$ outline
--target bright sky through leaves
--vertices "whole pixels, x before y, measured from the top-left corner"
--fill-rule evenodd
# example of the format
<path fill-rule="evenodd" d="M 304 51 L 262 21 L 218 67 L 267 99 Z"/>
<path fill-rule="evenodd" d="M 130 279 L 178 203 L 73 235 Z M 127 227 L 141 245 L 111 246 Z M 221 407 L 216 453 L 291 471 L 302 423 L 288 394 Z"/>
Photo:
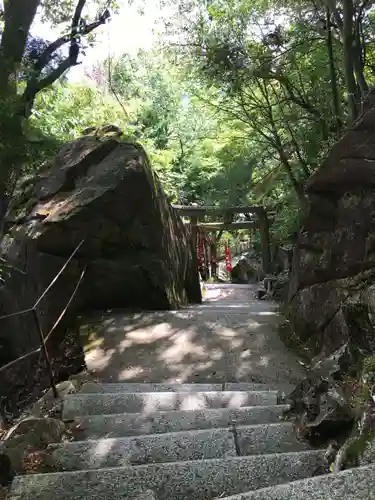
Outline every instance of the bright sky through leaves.
<path fill-rule="evenodd" d="M 118 14 L 114 15 L 107 25 L 97 31 L 97 42 L 93 48 L 87 49 L 86 55 L 83 59 L 83 63 L 75 68 L 71 69 L 68 76 L 69 80 L 76 81 L 84 78 L 84 68 L 89 68 L 98 61 L 102 61 L 107 58 L 109 54 L 118 56 L 124 53 L 128 53 L 134 56 L 141 49 L 149 50 L 158 37 L 157 33 L 162 29 L 161 23 L 159 21 L 161 14 L 168 15 L 167 9 L 161 10 L 158 2 L 148 1 L 143 13 L 139 12 L 139 7 L 136 5 L 129 6 L 126 0 L 119 1 L 120 8 Z M 53 29 L 38 18 L 34 24 L 32 33 L 48 40 L 52 40 L 59 36 L 59 29 Z"/>

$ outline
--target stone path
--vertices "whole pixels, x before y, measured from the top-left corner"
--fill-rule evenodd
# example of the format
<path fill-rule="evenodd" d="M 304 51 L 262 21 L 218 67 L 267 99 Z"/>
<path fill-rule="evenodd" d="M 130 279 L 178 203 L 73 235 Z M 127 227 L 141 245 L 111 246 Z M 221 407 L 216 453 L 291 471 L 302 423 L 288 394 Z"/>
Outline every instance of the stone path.
<path fill-rule="evenodd" d="M 86 360 L 89 370 L 95 371 L 101 380 L 116 382 L 161 382 L 165 381 L 181 383 L 190 382 L 289 382 L 294 383 L 303 377 L 303 368 L 294 355 L 287 350 L 279 338 L 276 328 L 280 320 L 275 303 L 256 300 L 254 296 L 255 287 L 247 285 L 207 285 L 203 304 L 178 311 L 138 313 L 109 312 L 91 317 L 82 330 L 89 331 L 96 340 L 96 347 L 87 353 Z"/>
<path fill-rule="evenodd" d="M 52 473 L 32 474 L 15 477 L 8 500 L 218 500 L 374 500 L 375 466 L 363 467 L 330 475 L 324 449 L 312 450 L 309 444 L 298 439 L 285 413 L 288 408 L 285 388 L 302 376 L 301 367 L 293 355 L 286 350 L 277 335 L 278 311 L 275 304 L 255 301 L 252 297 L 252 288 L 240 286 L 209 286 L 206 292 L 204 305 L 176 312 L 131 314 L 108 313 L 102 318 L 91 318 L 100 322 L 101 344 L 88 354 L 87 362 L 107 382 L 83 384 L 78 393 L 64 396 L 63 419 L 71 424 L 76 440 L 52 444 L 47 449 L 48 463 Z"/>

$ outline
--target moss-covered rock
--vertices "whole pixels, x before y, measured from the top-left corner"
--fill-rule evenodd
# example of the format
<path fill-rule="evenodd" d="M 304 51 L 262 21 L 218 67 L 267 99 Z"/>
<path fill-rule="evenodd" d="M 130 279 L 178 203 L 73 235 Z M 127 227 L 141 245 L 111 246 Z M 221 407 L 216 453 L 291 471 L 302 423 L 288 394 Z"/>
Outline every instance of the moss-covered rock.
<path fill-rule="evenodd" d="M 370 138 L 375 121 L 375 107 L 366 112 L 356 123 L 353 129 L 347 132 L 333 148 L 321 167 L 312 175 L 307 184 L 307 193 L 309 200 L 309 209 L 294 252 L 289 297 L 289 318 L 303 345 L 307 345 L 313 355 L 320 353 L 328 354 L 349 342 L 365 355 L 375 351 L 375 339 L 372 316 L 375 310 L 374 288 L 375 280 L 375 171 L 373 167 L 375 156 Z"/>
<path fill-rule="evenodd" d="M 12 228 L 2 247 L 2 256 L 11 263 L 10 271 L 5 283 L 0 289 L 0 316 L 31 307 L 81 242 L 78 252 L 40 305 L 39 311 L 44 332 L 48 333 L 73 293 L 82 271 L 86 267 L 84 278 L 63 322 L 51 338 L 48 345 L 56 378 L 61 379 L 79 371 L 84 364 L 83 352 L 71 323 L 80 311 L 96 308 L 174 309 L 188 304 L 202 301 L 195 255 L 188 230 L 177 213 L 170 205 L 142 147 L 117 140 L 117 129 L 114 135 L 88 135 L 64 146 L 51 164 L 44 165 L 33 180 L 27 179 L 6 223 Z M 0 332 L 0 365 L 39 347 L 39 333 L 31 316 L 15 316 L 2 321 Z M 25 388 L 24 396 L 44 389 L 49 382 L 41 355 L 37 352 L 34 357 L 25 359 L 23 363 L 14 366 L 1 377 L 0 394 L 8 400 L 15 394 L 15 402 L 20 399 L 14 388 Z"/>

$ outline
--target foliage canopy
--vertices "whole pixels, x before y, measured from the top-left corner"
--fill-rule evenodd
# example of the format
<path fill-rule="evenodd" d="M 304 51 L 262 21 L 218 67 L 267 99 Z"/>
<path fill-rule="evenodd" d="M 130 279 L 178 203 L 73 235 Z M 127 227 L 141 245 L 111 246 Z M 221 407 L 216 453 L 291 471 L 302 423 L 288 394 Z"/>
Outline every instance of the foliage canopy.
<path fill-rule="evenodd" d="M 375 14 L 370 2 L 349 0 L 290 1 L 274 0 L 181 0 L 173 3 L 175 15 L 166 21 L 166 36 L 149 52 L 142 51 L 134 58 L 124 53 L 119 59 L 103 61 L 91 71 L 91 80 L 76 86 L 58 78 L 45 79 L 64 64 L 70 66 L 76 62 L 61 49 L 66 43 L 69 53 L 74 39 L 81 48 L 96 41 L 88 27 L 106 21 L 108 5 L 102 2 L 33 0 L 17 19 L 27 27 L 19 54 L 10 61 L 0 58 L 4 70 L 0 79 L 1 107 L 7 131 L 19 133 L 18 149 L 22 150 L 17 161 L 12 148 L 11 163 L 36 165 L 41 157 L 53 153 L 57 145 L 78 135 L 88 126 L 112 123 L 123 129 L 125 140 L 139 140 L 146 148 L 171 200 L 178 203 L 223 204 L 261 203 L 275 213 L 274 233 L 278 241 L 285 241 L 298 229 L 299 217 L 306 205 L 304 186 L 308 177 L 318 166 L 333 143 L 371 101 L 375 67 L 374 30 Z M 44 21 L 60 27 L 64 42 L 51 52 L 51 44 L 29 35 L 37 7 L 41 11 Z M 2 47 L 7 45 L 7 31 L 14 29 L 5 8 Z M 27 123 L 21 130 L 15 118 L 21 102 Z M 16 86 L 11 84 L 19 64 L 22 70 Z M 79 22 L 75 24 L 74 15 L 81 4 L 89 8 L 79 11 Z M 9 8 L 16 9 L 18 0 L 9 0 Z M 5 176 L 3 167 L 3 184 L 9 183 L 9 172 Z M 113 10 L 127 8 L 110 3 Z M 5 143 L 7 138 L 5 129 L 0 142 Z M 34 90 L 28 95 L 30 84 Z"/>

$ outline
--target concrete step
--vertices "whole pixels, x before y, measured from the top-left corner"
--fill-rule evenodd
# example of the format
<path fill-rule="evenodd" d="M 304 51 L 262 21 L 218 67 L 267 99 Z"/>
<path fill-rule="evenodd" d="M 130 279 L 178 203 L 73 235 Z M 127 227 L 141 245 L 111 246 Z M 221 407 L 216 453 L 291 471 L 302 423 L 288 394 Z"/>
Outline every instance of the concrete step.
<path fill-rule="evenodd" d="M 290 422 L 285 422 L 281 423 L 263 424 L 251 426 L 239 426 L 235 428 L 236 439 L 238 447 L 239 454 L 243 455 L 279 453 L 287 452 L 300 451 L 311 449 L 307 442 L 301 441 L 297 439 L 293 424 Z"/>
<path fill-rule="evenodd" d="M 237 391 L 266 390 L 275 390 L 283 393 L 287 396 L 294 390 L 297 384 L 283 383 L 279 382 L 273 383 L 270 382 L 260 383 L 236 382 L 229 382 L 225 384 L 225 391 Z"/>
<path fill-rule="evenodd" d="M 134 500 L 157 500 L 156 496 L 155 495 L 152 491 L 148 490 L 146 490 L 146 491 L 135 495 L 134 497 Z M 129 500 L 133 500 L 133 499 L 129 499 Z"/>
<path fill-rule="evenodd" d="M 133 497 L 128 497 L 128 500 L 157 500 L 156 496 L 155 495 L 152 491 L 148 490 L 145 491 L 140 493 L 135 494 Z"/>
<path fill-rule="evenodd" d="M 9 499 L 10 500 L 124 500 L 137 493 L 147 490 L 152 490 L 158 500 L 212 500 L 213 498 L 226 496 L 309 477 L 325 466 L 324 452 L 320 451 L 307 451 L 295 453 L 266 455 L 180 462 L 105 469 L 21 476 L 15 477 Z"/>
<path fill-rule="evenodd" d="M 87 469 L 94 469 L 132 465 L 140 465 L 150 463 L 175 462 L 179 461 L 234 457 L 238 452 L 242 455 L 278 453 L 305 450 L 310 449 L 306 444 L 297 440 L 291 423 L 275 424 L 238 427 L 235 431 L 227 428 L 166 433 L 123 438 L 110 438 L 98 440 L 67 442 L 49 446 L 48 453 L 54 470 L 60 470 L 69 471 Z"/>
<path fill-rule="evenodd" d="M 78 431 L 80 440 L 87 439 L 97 439 L 109 437 L 122 437 L 146 434 L 156 434 L 170 432 L 227 427 L 234 422 L 238 425 L 251 425 L 263 423 L 277 423 L 282 419 L 283 415 L 290 407 L 289 405 L 274 405 L 272 406 L 262 406 L 246 407 L 233 410 L 229 409 L 210 409 L 190 411 L 174 411 L 109 415 L 97 415 L 74 418 L 75 427 Z"/>
<path fill-rule="evenodd" d="M 351 469 L 335 474 L 324 475 L 280 485 L 262 489 L 255 491 L 236 495 L 224 498 L 221 500 L 374 500 L 375 496 L 375 465 L 368 466 Z"/>
<path fill-rule="evenodd" d="M 295 386 L 291 384 L 251 383 L 244 382 L 224 383 L 225 384 L 217 383 L 206 384 L 198 383 L 181 384 L 173 383 L 94 383 L 88 382 L 80 387 L 80 393 L 118 393 L 157 392 L 201 392 L 224 391 L 266 391 L 270 390 L 283 392 L 288 395 L 293 390 Z"/>
<path fill-rule="evenodd" d="M 203 430 L 140 436 L 124 438 L 112 438 L 89 441 L 68 442 L 49 446 L 48 453 L 54 470 L 71 471 L 75 470 L 94 469 L 114 467 L 120 467 L 128 465 L 141 465 L 151 463 L 157 463 L 232 457 L 236 457 L 236 449 L 232 431 L 228 429 L 216 429 L 212 430 Z"/>
<path fill-rule="evenodd" d="M 202 392 L 223 391 L 223 383 L 193 383 L 189 384 L 167 383 L 96 383 L 94 384 L 90 382 L 89 383 L 83 384 L 79 392 L 82 393 L 92 393 L 96 392 L 107 393 L 123 393 L 154 392 Z"/>
<path fill-rule="evenodd" d="M 278 391 L 225 391 L 217 392 L 211 391 L 209 392 L 159 392 L 137 393 L 109 393 L 77 394 L 67 395 L 64 400 L 63 415 L 63 420 L 72 420 L 77 416 L 105 414 L 134 413 L 148 413 L 157 411 L 178 410 L 202 410 L 208 408 L 229 408 L 234 409 L 247 406 L 274 405 L 278 404 Z"/>

